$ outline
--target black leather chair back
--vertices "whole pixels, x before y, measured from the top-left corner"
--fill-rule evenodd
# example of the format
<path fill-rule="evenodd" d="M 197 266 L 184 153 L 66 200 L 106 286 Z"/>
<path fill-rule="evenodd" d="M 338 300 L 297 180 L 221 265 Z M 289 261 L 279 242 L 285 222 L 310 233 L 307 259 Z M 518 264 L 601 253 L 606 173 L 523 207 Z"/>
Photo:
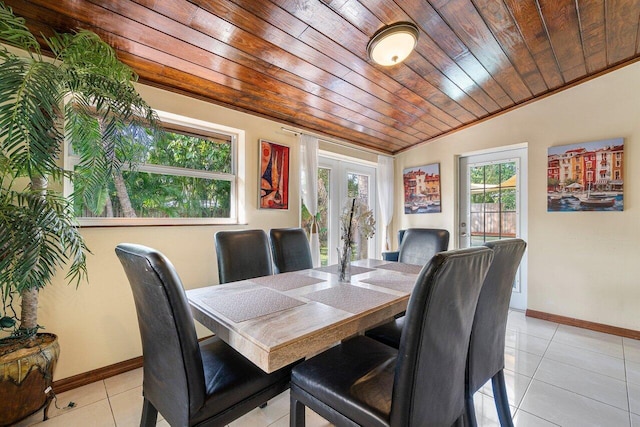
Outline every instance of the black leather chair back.
<path fill-rule="evenodd" d="M 403 263 L 419 265 L 425 265 L 436 253 L 448 250 L 449 238 L 449 231 L 442 229 L 414 228 L 409 228 L 404 233 L 399 250 L 398 261 Z"/>
<path fill-rule="evenodd" d="M 397 251 L 384 251 L 381 253 L 382 257 L 383 260 L 387 261 L 391 261 L 398 262 L 399 250 L 395 250 Z M 401 246 L 405 231 L 407 230 L 403 229 L 402 229 L 397 232 L 398 238 L 398 248 Z"/>
<path fill-rule="evenodd" d="M 524 240 L 518 239 L 507 239 L 484 244 L 494 251 L 494 259 L 486 277 L 479 299 L 471 333 L 468 363 L 468 382 L 469 390 L 472 394 L 479 389 L 498 372 L 504 368 L 504 356 L 506 325 L 513 283 L 517 270 L 526 247 Z"/>
<path fill-rule="evenodd" d="M 219 231 L 215 234 L 215 243 L 218 266 L 219 280 L 220 284 L 257 277 L 265 276 L 273 274 L 273 269 L 269 241 L 267 235 L 264 230 L 257 229 L 253 230 Z"/>
<path fill-rule="evenodd" d="M 281 273 L 300 270 L 313 268 L 313 264 L 309 242 L 305 231 L 301 228 L 282 228 L 280 229 L 270 229 L 270 235 L 271 247 L 275 269 L 275 273 Z"/>
<path fill-rule="evenodd" d="M 464 380 L 469 338 L 479 293 L 493 256 L 493 251 L 484 246 L 439 253 L 421 271 L 409 300 L 404 329 L 400 342 L 394 381 L 391 411 L 391 426 L 428 425 L 451 425 L 464 410 Z"/>
<path fill-rule="evenodd" d="M 206 395 L 203 365 L 192 316 L 181 281 L 169 260 L 158 252 L 144 246 L 129 244 L 117 245 L 116 253 L 122 264 L 130 283 L 134 298 L 142 342 L 144 359 L 143 370 L 143 383 L 144 395 L 163 415 L 169 424 L 185 426 L 189 424 L 190 415 L 202 408 Z"/>

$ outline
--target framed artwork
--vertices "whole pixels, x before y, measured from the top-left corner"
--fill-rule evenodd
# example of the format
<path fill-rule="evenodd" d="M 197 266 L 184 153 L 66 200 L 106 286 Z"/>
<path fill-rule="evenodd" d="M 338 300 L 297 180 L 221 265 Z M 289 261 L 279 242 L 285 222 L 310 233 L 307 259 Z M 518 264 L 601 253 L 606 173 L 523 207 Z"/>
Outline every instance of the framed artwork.
<path fill-rule="evenodd" d="M 552 147 L 548 147 L 547 182 L 547 212 L 602 211 L 623 211 L 623 205 L 624 145 L 623 138 L 612 139 Z"/>
<path fill-rule="evenodd" d="M 441 212 L 440 173 L 440 163 L 435 163 L 423 166 L 408 168 L 403 170 L 404 202 L 404 208 L 405 214 L 410 214 L 433 213 Z"/>
<path fill-rule="evenodd" d="M 289 206 L 289 169 L 290 147 L 260 139 L 260 194 L 259 207 L 265 209 L 277 209 L 286 210 Z"/>

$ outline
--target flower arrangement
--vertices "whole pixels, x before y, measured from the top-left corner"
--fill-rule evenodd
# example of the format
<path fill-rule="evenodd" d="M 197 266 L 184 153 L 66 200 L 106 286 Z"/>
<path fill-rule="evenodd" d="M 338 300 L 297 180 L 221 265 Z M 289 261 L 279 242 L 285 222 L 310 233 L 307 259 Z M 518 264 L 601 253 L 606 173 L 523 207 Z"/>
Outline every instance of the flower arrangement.
<path fill-rule="evenodd" d="M 350 281 L 348 266 L 349 267 L 354 239 L 357 233 L 365 239 L 371 238 L 375 233 L 375 221 L 372 210 L 368 209 L 368 207 L 362 200 L 354 198 L 350 198 L 345 205 L 340 218 L 342 247 L 337 247 L 338 255 L 338 271 L 340 281 Z"/>

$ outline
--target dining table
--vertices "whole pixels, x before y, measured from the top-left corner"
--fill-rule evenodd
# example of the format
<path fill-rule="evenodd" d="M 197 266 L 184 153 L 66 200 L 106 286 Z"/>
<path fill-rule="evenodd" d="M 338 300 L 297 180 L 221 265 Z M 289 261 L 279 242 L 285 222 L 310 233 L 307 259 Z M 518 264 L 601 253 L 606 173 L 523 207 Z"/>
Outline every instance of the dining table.
<path fill-rule="evenodd" d="M 195 319 L 244 356 L 267 373 L 273 372 L 296 361 L 312 356 L 350 337 L 391 319 L 406 309 L 410 295 L 422 266 L 371 259 L 352 261 L 350 268 L 351 276 L 349 282 L 339 282 L 337 265 L 335 265 L 259 277 L 225 284 L 208 286 L 185 291 Z"/>

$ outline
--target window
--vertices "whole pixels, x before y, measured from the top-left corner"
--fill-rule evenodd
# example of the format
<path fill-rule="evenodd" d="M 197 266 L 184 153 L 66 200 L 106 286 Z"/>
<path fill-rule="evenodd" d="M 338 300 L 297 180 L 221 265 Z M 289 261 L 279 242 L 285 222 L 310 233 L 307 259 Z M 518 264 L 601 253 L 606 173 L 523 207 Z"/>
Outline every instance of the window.
<path fill-rule="evenodd" d="M 141 153 L 137 162 L 113 173 L 106 192 L 106 204 L 104 210 L 97 215 L 76 199 L 74 208 L 81 225 L 142 225 L 165 224 L 217 224 L 238 222 L 237 202 L 239 190 L 237 176 L 238 170 L 243 169 L 238 163 L 238 152 L 244 143 L 244 132 L 237 130 L 171 114 L 158 112 L 165 131 L 161 137 L 155 138 L 148 132 L 136 132 L 135 137 L 137 143 L 133 148 Z M 67 149 L 67 168 L 74 168 L 80 158 Z M 67 194 L 71 194 L 72 188 L 65 188 Z"/>

